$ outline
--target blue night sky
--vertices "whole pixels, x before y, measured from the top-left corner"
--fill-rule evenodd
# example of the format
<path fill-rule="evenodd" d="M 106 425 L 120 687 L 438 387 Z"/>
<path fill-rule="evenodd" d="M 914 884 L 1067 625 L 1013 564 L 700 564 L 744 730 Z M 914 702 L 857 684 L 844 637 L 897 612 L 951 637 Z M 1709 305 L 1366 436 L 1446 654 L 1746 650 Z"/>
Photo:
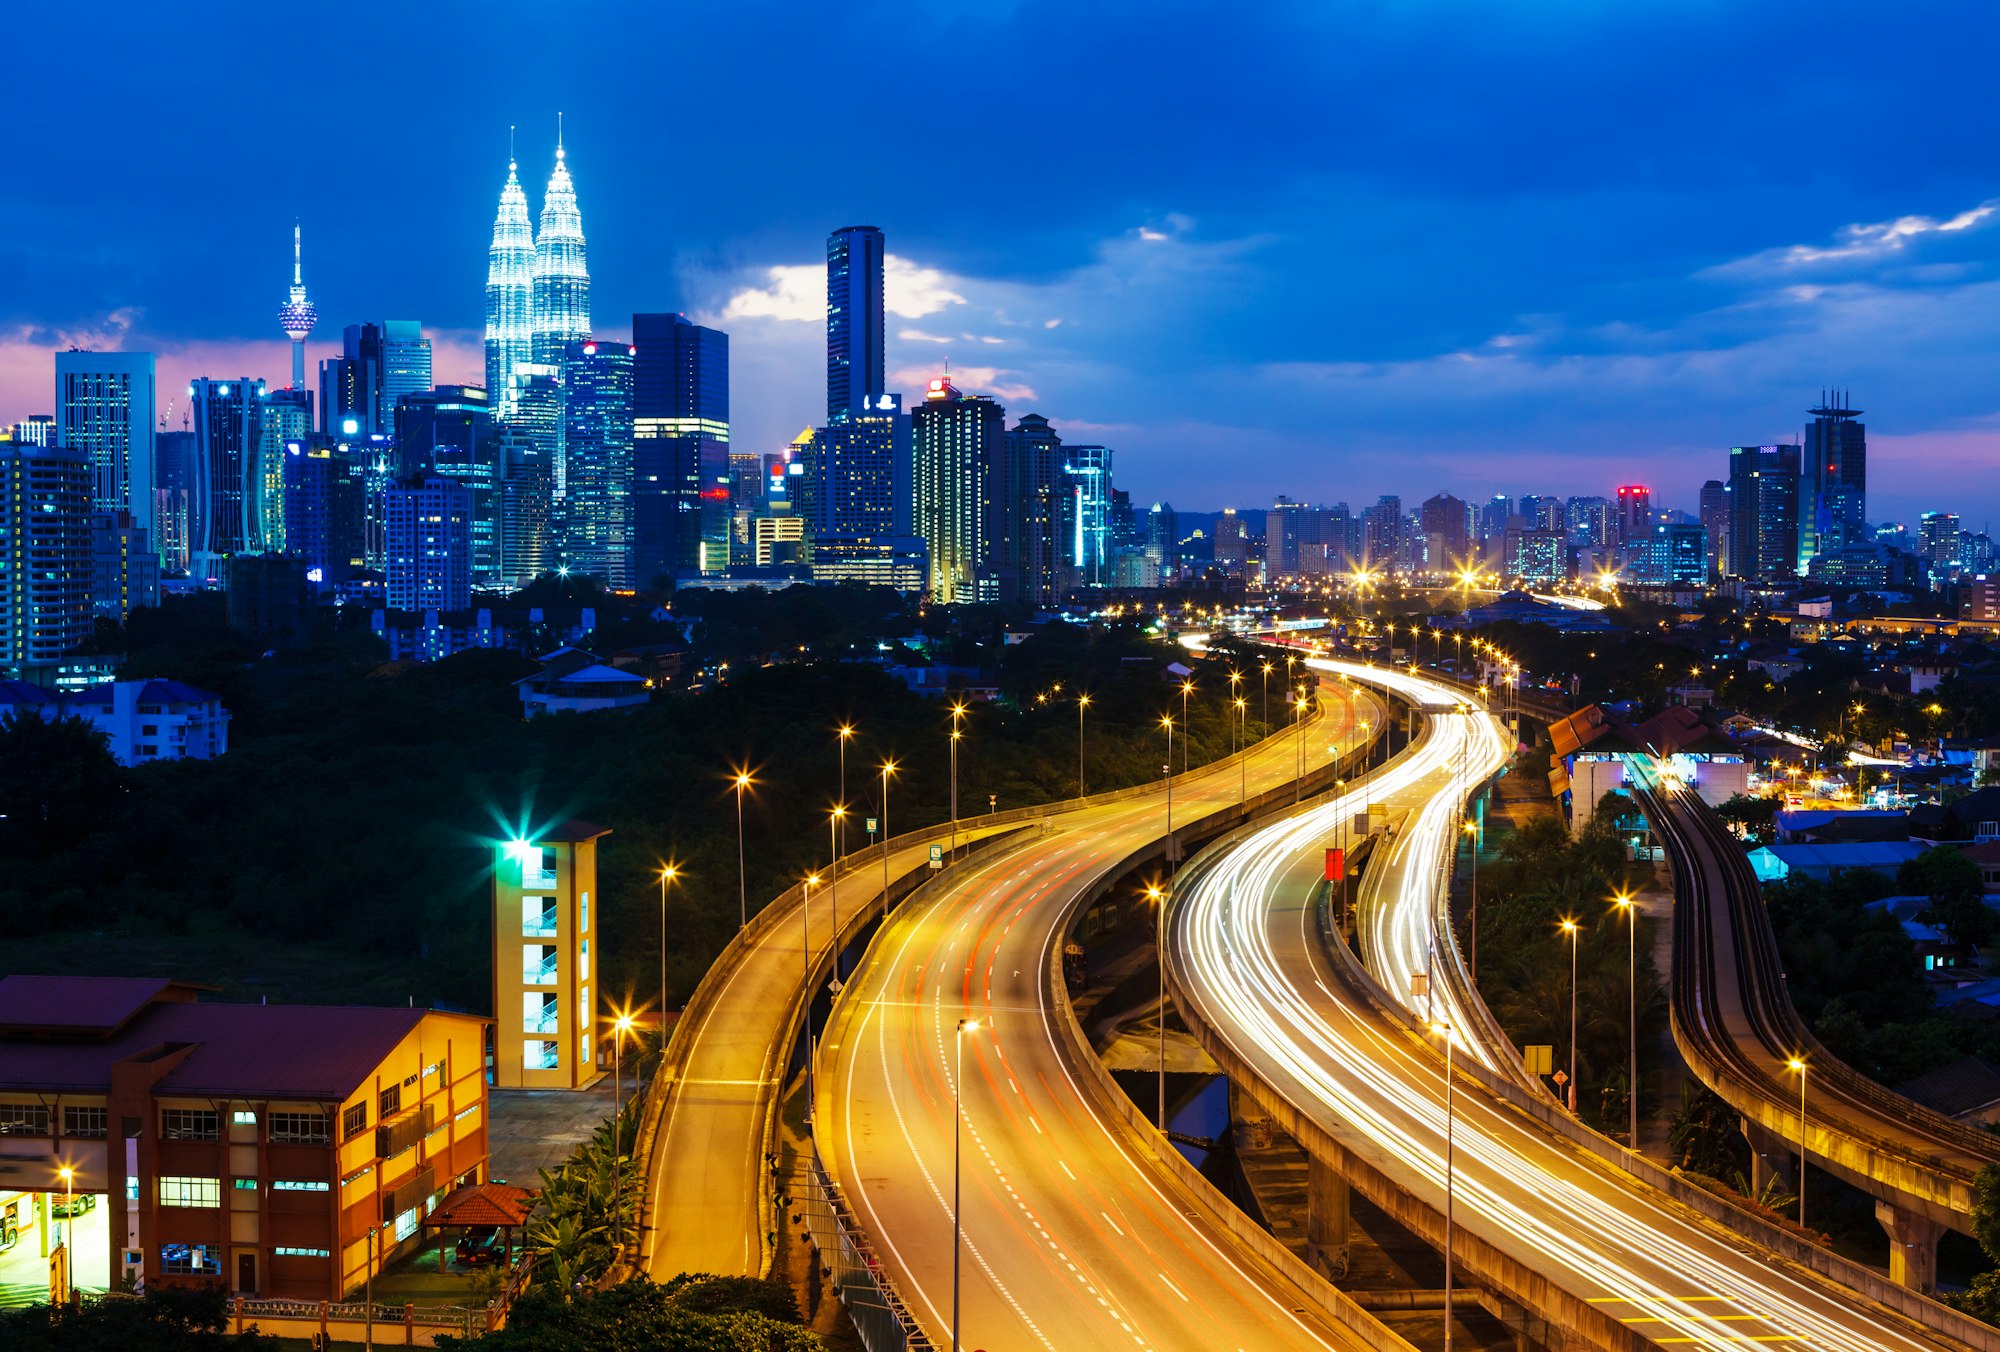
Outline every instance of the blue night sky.
<path fill-rule="evenodd" d="M 1236 3 L 471 4 L 166 6 L 23 2 L 0 15 L 0 44 L 17 76 L 0 184 L 0 421 L 50 409 L 53 347 L 71 342 L 158 350 L 166 390 L 193 374 L 286 378 L 289 357 L 273 316 L 289 277 L 289 225 L 303 219 L 319 356 L 357 319 L 419 317 L 435 336 L 439 380 L 477 379 L 486 249 L 513 122 L 531 205 L 538 210 L 560 108 L 585 222 L 599 332 L 625 333 L 632 310 L 679 309 L 731 332 L 736 443 L 775 450 L 823 411 L 823 236 L 840 224 L 879 224 L 892 250 L 889 366 L 908 393 L 948 358 L 960 384 L 1115 449 L 1121 485 L 1186 508 L 1265 504 L 1274 493 L 1363 504 L 1379 493 L 1609 492 L 1617 482 L 1652 482 L 1656 501 L 1692 509 L 1700 480 L 1724 475 L 1727 445 L 1794 438 L 1823 385 L 1850 387 L 1871 428 L 1871 519 L 1957 509 L 1974 528 L 2000 515 L 2000 202 L 1991 4 L 1593 0 Z"/>

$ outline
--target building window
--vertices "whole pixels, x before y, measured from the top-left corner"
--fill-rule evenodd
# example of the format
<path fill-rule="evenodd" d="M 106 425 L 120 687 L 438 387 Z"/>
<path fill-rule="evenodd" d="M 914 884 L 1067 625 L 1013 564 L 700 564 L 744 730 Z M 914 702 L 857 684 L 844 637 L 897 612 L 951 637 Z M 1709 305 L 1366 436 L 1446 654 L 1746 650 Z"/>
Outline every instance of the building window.
<path fill-rule="evenodd" d="M 588 940 L 584 940 L 579 943 L 579 957 L 578 980 L 587 982 L 590 978 L 590 946 Z"/>
<path fill-rule="evenodd" d="M 350 1106 L 344 1110 L 342 1120 L 342 1140 L 351 1140 L 366 1130 L 368 1122 L 366 1104 L 362 1102 Z"/>
<path fill-rule="evenodd" d="M 159 1179 L 159 1200 L 161 1206 L 212 1208 L 220 1206 L 221 1183 L 219 1178 L 164 1176 Z"/>
<path fill-rule="evenodd" d="M 558 1032 L 559 1008 L 557 995 L 553 992 L 526 992 L 523 996 L 523 1032 L 533 1034 L 549 1034 Z"/>
<path fill-rule="evenodd" d="M 419 1213 L 415 1207 L 401 1213 L 396 1217 L 394 1233 L 396 1241 L 400 1242 L 406 1240 L 416 1233 L 419 1225 Z"/>
<path fill-rule="evenodd" d="M 49 1134 L 50 1114 L 46 1105 L 19 1103 L 0 1103 L 0 1136 L 45 1136 Z"/>
<path fill-rule="evenodd" d="M 374 1172 L 373 1164 L 364 1166 L 341 1178 L 340 1182 L 342 1187 L 351 1185 L 366 1177 Z"/>
<path fill-rule="evenodd" d="M 279 1111 L 268 1114 L 268 1137 L 272 1144 L 328 1144 L 330 1140 L 328 1119 L 324 1113 L 292 1112 Z"/>
<path fill-rule="evenodd" d="M 524 895 L 522 899 L 523 916 L 522 921 L 522 932 L 525 937 L 554 937 L 558 932 L 557 922 L 558 912 L 555 897 L 545 895 Z"/>
<path fill-rule="evenodd" d="M 231 1119 L 233 1125 L 247 1125 L 254 1126 L 257 1122 L 257 1115 L 254 1110 L 233 1110 Z"/>
<path fill-rule="evenodd" d="M 579 917 L 578 927 L 580 932 L 587 932 L 590 927 L 589 913 L 590 903 L 590 895 L 587 891 L 580 894 Z"/>
<path fill-rule="evenodd" d="M 161 1246 L 161 1266 L 164 1273 L 178 1275 L 206 1275 L 219 1276 L 221 1272 L 221 1255 L 219 1249 L 209 1246 L 197 1246 L 169 1243 Z"/>
<path fill-rule="evenodd" d="M 579 990 L 578 1022 L 581 1028 L 588 1029 L 591 1024 L 591 1007 L 590 988 L 586 985 Z"/>
<path fill-rule="evenodd" d="M 286 1257 L 329 1258 L 331 1255 L 329 1249 L 279 1246 L 274 1249 L 275 1256 Z"/>
<path fill-rule="evenodd" d="M 232 1179 L 232 1190 L 253 1192 L 257 1190 L 259 1185 L 255 1178 L 238 1178 Z"/>
<path fill-rule="evenodd" d="M 321 1180 L 274 1180 L 271 1186 L 273 1191 L 329 1192 L 329 1183 Z"/>
<path fill-rule="evenodd" d="M 390 1085 L 379 1093 L 379 1119 L 389 1119 L 401 1110 L 401 1085 Z"/>
<path fill-rule="evenodd" d="M 553 1070 L 559 1068 L 559 1043 L 555 1040 L 530 1040 L 524 1042 L 523 1063 L 525 1069 L 534 1070 Z"/>
<path fill-rule="evenodd" d="M 523 945 L 523 985 L 556 985 L 558 960 L 555 945 Z"/>
<path fill-rule="evenodd" d="M 220 1121 L 218 1112 L 210 1110 L 162 1109 L 161 1134 L 163 1140 L 204 1141 L 217 1141 L 220 1136 Z"/>
<path fill-rule="evenodd" d="M 77 1106 L 65 1106 L 63 1112 L 63 1132 L 64 1136 L 104 1138 L 108 1132 L 107 1108 L 103 1107 Z"/>

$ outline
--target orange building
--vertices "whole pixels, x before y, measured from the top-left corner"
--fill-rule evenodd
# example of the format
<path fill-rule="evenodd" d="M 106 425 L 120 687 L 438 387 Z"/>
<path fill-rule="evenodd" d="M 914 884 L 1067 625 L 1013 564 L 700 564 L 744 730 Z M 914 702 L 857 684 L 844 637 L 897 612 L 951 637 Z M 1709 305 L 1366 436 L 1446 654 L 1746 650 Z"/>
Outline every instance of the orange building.
<path fill-rule="evenodd" d="M 163 979 L 12 976 L 0 980 L 0 1125 L 14 1186 L 33 1194 L 43 1226 L 67 1190 L 103 1209 L 110 1284 L 130 1275 L 145 1285 L 221 1285 L 237 1293 L 310 1300 L 342 1298 L 418 1237 L 420 1219 L 458 1184 L 483 1181 L 487 1152 L 484 1018 L 419 1009 L 224 1004 L 196 1001 L 197 988 Z M 79 1250 L 73 1268 L 86 1271 L 96 1260 Z"/>
<path fill-rule="evenodd" d="M 570 819 L 529 838 L 500 845 L 494 871 L 494 1085 L 503 1088 L 579 1088 L 596 1081 L 596 992 L 601 953 L 593 953 L 596 937 L 596 843 L 608 829 Z"/>

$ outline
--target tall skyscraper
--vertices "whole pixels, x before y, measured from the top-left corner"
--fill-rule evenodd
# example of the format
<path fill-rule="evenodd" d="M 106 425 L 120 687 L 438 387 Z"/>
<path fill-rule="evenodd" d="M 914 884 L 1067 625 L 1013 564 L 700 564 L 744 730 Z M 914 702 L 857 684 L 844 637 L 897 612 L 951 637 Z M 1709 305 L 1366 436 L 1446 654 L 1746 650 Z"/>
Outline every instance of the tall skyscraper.
<path fill-rule="evenodd" d="M 1609 500 L 1598 496 L 1579 496 L 1569 498 L 1565 505 L 1565 526 L 1570 544 L 1600 549 L 1607 548 L 1615 543 L 1613 504 Z M 1525 524 L 1535 529 L 1535 522 L 1531 520 Z"/>
<path fill-rule="evenodd" d="M 505 470 L 498 455 L 490 394 L 480 387 L 448 385 L 402 398 L 397 405 L 396 444 L 403 477 L 428 469 L 465 483 L 473 494 L 472 535 L 472 584 L 476 589 L 499 587 L 499 528 L 500 486 Z"/>
<path fill-rule="evenodd" d="M 156 487 L 154 495 L 154 543 L 159 555 L 163 572 L 177 575 L 186 573 L 189 567 L 191 500 L 197 484 L 194 438 L 191 430 L 160 431 L 156 437 Z"/>
<path fill-rule="evenodd" d="M 1931 563 L 1931 572 L 1934 579 L 1941 580 L 1948 576 L 1952 568 L 1959 563 L 1961 526 L 1958 513 L 1930 512 L 1920 516 L 1918 531 L 1918 554 Z"/>
<path fill-rule="evenodd" d="M 559 134 L 555 166 L 545 192 L 534 248 L 531 282 L 531 351 L 534 362 L 559 366 L 572 345 L 590 338 L 589 282 L 580 212 Z"/>
<path fill-rule="evenodd" d="M 1364 510 L 1361 528 L 1361 563 L 1367 569 L 1379 573 L 1395 567 L 1400 550 L 1402 525 L 1401 499 L 1396 495 L 1381 495 L 1376 504 Z"/>
<path fill-rule="evenodd" d="M 1814 420 L 1806 428 L 1801 456 L 1802 486 L 1801 550 L 1803 563 L 1823 553 L 1835 553 L 1851 545 L 1865 545 L 1866 446 L 1864 425 L 1858 421 L 1862 411 L 1851 408 L 1845 391 L 1823 392 L 1820 403 L 1808 411 Z"/>
<path fill-rule="evenodd" d="M 219 581 L 227 577 L 226 560 L 238 554 L 263 550 L 258 509 L 261 488 L 260 455 L 263 446 L 264 388 L 262 381 L 199 378 L 191 383 L 189 395 L 193 424 L 195 485 L 190 497 L 190 570 L 197 581 Z"/>
<path fill-rule="evenodd" d="M 554 553 L 552 512 L 553 470 L 544 448 L 512 424 L 503 424 L 497 435 L 496 453 L 503 468 L 499 520 L 500 584 L 515 589 L 527 585 L 553 566 Z"/>
<path fill-rule="evenodd" d="M 92 553 L 90 523 L 95 472 L 93 462 L 79 449 L 0 442 L 0 673 L 19 676 L 26 667 L 52 663 L 81 644 L 92 632 Z"/>
<path fill-rule="evenodd" d="M 394 430 L 398 402 L 404 397 L 425 392 L 432 388 L 432 352 L 430 340 L 422 336 L 420 321 L 391 319 L 382 322 L 380 397 L 379 421 L 384 431 Z"/>
<path fill-rule="evenodd" d="M 255 527 L 256 548 L 265 552 L 282 552 L 288 549 L 285 512 L 284 476 L 288 443 L 305 441 L 312 433 L 312 396 L 301 388 L 266 390 L 254 476 L 256 497 L 251 509 Z"/>
<path fill-rule="evenodd" d="M 472 499 L 469 487 L 454 479 L 426 470 L 390 486 L 387 497 L 388 556 L 385 583 L 386 603 L 392 609 L 411 611 L 436 610 L 442 612 L 466 609 L 470 601 Z"/>
<path fill-rule="evenodd" d="M 1728 489 L 1731 505 L 1729 559 L 1732 576 L 1760 581 L 1797 577 L 1799 555 L 1800 473 L 1799 447 L 1783 445 L 1733 447 L 1731 451 Z"/>
<path fill-rule="evenodd" d="M 120 352 L 106 353 L 72 350 L 56 354 L 56 443 L 84 455 L 92 469 L 91 509 L 101 511 L 129 510 L 135 523 L 150 533 L 154 507 L 155 443 L 155 359 L 152 353 Z"/>
<path fill-rule="evenodd" d="M 279 314 L 281 326 L 292 344 L 292 376 L 290 389 L 305 390 L 305 364 L 304 345 L 316 324 L 317 310 L 309 298 L 302 280 L 301 233 L 299 223 L 294 224 L 294 274 L 286 303 L 282 305 Z"/>
<path fill-rule="evenodd" d="M 1112 451 L 1096 445 L 1064 445 L 1063 494 L 1059 501 L 1058 524 L 1062 540 L 1064 587 L 1096 588 L 1113 585 L 1111 570 L 1113 547 L 1113 506 Z"/>
<path fill-rule="evenodd" d="M 633 585 L 643 588 L 684 571 L 718 572 L 727 567 L 730 526 L 729 477 L 730 405 L 728 335 L 694 324 L 679 314 L 635 314 L 632 321 L 634 438 L 632 511 Z"/>
<path fill-rule="evenodd" d="M 1614 523 L 1614 543 L 1623 546 L 1646 542 L 1652 537 L 1653 527 L 1650 488 L 1640 485 L 1620 485 L 1616 490 L 1616 515 Z"/>
<path fill-rule="evenodd" d="M 1472 559 L 1470 531 L 1471 509 L 1467 503 L 1447 493 L 1439 493 L 1421 504 L 1418 512 L 1420 529 L 1425 541 L 1425 564 L 1427 571 L 1438 574 L 1452 573 L 1468 566 Z"/>
<path fill-rule="evenodd" d="M 308 584 L 323 589 L 336 587 L 366 563 L 366 535 L 365 476 L 352 471 L 347 456 L 329 437 L 316 435 L 287 443 L 284 472 L 286 551 L 305 563 Z"/>
<path fill-rule="evenodd" d="M 1710 581 L 1729 575 L 1728 553 L 1731 509 L 1727 485 L 1718 479 L 1703 482 L 1699 498 L 1699 519 L 1707 534 Z"/>
<path fill-rule="evenodd" d="M 634 349 L 628 344 L 589 342 L 573 345 L 564 374 L 566 487 L 564 502 L 564 557 L 572 572 L 597 577 L 618 588 L 632 586 L 633 389 Z"/>
<path fill-rule="evenodd" d="M 1025 414 L 1005 436 L 994 506 L 1000 535 L 1001 598 L 1046 607 L 1058 604 L 1063 596 L 1064 566 L 1061 531 L 1067 482 L 1063 444 L 1057 432 L 1041 414 Z"/>
<path fill-rule="evenodd" d="M 882 230 L 870 225 L 840 228 L 829 236 L 827 252 L 827 398 L 829 424 L 876 407 L 885 391 L 884 296 L 885 243 Z"/>
<path fill-rule="evenodd" d="M 989 397 L 962 395 L 945 376 L 930 381 L 923 403 L 913 411 L 914 525 L 929 551 L 929 595 L 941 605 L 998 599 L 989 551 L 990 473 L 1004 437 L 1004 409 Z"/>
<path fill-rule="evenodd" d="M 528 205 L 510 148 L 508 175 L 502 192 L 490 247 L 486 295 L 485 356 L 486 387 L 502 417 L 512 412 L 510 378 L 516 365 L 532 359 L 531 309 L 535 247 Z"/>
<path fill-rule="evenodd" d="M 393 406 L 388 410 L 385 422 L 382 397 L 383 363 L 383 334 L 380 324 L 364 323 L 344 327 L 342 355 L 322 360 L 320 367 L 320 403 L 323 431 L 335 436 L 362 437 L 393 434 Z"/>

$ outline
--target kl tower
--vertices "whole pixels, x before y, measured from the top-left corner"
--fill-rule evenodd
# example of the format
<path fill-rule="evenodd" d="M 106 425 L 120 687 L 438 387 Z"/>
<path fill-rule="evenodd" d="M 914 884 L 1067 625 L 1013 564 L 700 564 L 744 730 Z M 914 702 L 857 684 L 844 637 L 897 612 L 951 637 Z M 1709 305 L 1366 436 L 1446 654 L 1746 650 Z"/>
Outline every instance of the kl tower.
<path fill-rule="evenodd" d="M 316 324 L 317 309 L 308 298 L 302 279 L 300 229 L 295 221 L 294 234 L 294 273 L 287 302 L 281 307 L 279 315 L 281 326 L 292 343 L 292 371 L 291 388 L 297 390 L 305 388 L 305 366 L 304 343 Z"/>

